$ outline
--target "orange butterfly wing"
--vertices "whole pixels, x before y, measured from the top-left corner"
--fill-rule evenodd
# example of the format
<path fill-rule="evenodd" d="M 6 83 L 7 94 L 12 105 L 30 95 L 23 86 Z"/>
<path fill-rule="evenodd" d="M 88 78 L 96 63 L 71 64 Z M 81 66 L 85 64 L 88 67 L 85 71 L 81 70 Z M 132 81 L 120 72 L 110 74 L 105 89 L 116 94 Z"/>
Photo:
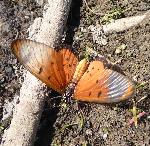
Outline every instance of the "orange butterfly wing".
<path fill-rule="evenodd" d="M 72 51 L 66 48 L 62 48 L 59 52 L 50 47 L 41 43 L 39 43 L 29 40 L 22 39 L 20 40 L 16 40 L 12 43 L 11 47 L 14 53 L 20 62 L 34 75 L 42 81 L 48 86 L 53 89 L 59 92 L 62 93 L 72 78 L 73 75 L 76 67 L 78 63 L 78 59 L 77 58 L 72 52 Z"/>
<path fill-rule="evenodd" d="M 121 74 L 115 71 L 109 69 L 105 69 L 102 61 L 94 61 L 90 63 L 88 68 L 79 81 L 76 86 L 74 93 L 74 99 L 82 101 L 92 102 L 103 103 L 109 103 L 118 102 L 124 100 L 128 98 L 133 95 L 134 90 L 134 86 L 133 84 L 128 78 Z"/>

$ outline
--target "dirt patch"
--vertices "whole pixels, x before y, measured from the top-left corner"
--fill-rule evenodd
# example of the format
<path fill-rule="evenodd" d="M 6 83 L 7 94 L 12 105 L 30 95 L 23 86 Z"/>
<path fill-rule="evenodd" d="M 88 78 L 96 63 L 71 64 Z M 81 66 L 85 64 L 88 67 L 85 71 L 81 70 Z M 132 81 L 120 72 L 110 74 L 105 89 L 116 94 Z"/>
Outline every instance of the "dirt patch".
<path fill-rule="evenodd" d="M 112 18 L 111 12 L 118 12 L 113 18 L 120 18 L 143 14 L 146 11 L 150 9 L 150 0 L 129 0 L 96 0 L 98 1 L 89 0 L 87 2 L 89 7 L 94 11 L 98 11 L 102 15 L 95 15 L 83 4 L 73 0 L 73 3 L 68 23 L 67 35 L 75 37 L 65 41 L 71 44 L 73 40 L 73 46 L 80 48 L 77 50 L 81 51 L 85 50 L 86 46 L 93 48 L 99 53 L 103 55 L 111 61 L 114 62 L 118 61 L 118 63 L 128 76 L 136 81 L 136 84 L 141 86 L 136 91 L 134 98 L 137 100 L 147 95 L 147 98 L 140 102 L 137 106 L 139 111 L 146 111 L 149 115 L 150 95 L 150 72 L 149 74 L 150 66 L 150 51 L 149 47 L 150 37 L 150 18 L 135 27 L 120 33 L 114 33 L 108 36 L 108 42 L 106 46 L 101 46 L 97 44 L 93 43 L 92 36 L 88 28 L 90 25 L 103 24 L 108 22 L 106 21 L 102 21 L 106 15 Z M 132 114 L 130 110 L 133 106 L 132 99 L 125 102 L 114 105 L 104 105 L 89 103 L 74 102 L 64 107 L 59 108 L 60 99 L 53 99 L 51 104 L 56 104 L 56 107 L 52 108 L 47 102 L 42 116 L 41 123 L 35 144 L 36 146 L 45 145 L 60 145 L 69 146 L 73 145 L 116 146 L 146 146 L 150 145 L 150 119 L 147 117 L 142 117 L 138 124 L 138 127 L 128 125 L 128 120 L 132 118 Z M 9 46 L 13 39 L 18 35 L 19 38 L 25 38 L 27 35 L 27 29 L 35 18 L 41 16 L 43 7 L 32 1 L 14 2 L 16 1 L 1 1 L 0 4 L 1 10 L 0 22 L 3 28 L 1 34 L 2 36 L 0 40 L 0 60 L 1 58 L 0 67 L 0 97 L 1 111 L 3 108 L 4 103 L 8 100 L 12 100 L 14 95 L 18 94 L 23 78 L 21 78 L 22 72 L 22 67 L 16 63 L 17 61 L 12 54 Z M 127 46 L 119 53 L 115 53 L 116 49 L 122 45 Z M 9 125 L 10 119 L 2 124 L 5 129 Z M 51 96 L 57 97 L 53 93 Z M 2 119 L 2 111 L 0 115 Z M 143 85 L 140 83 L 146 83 Z"/>
<path fill-rule="evenodd" d="M 144 117 L 138 124 L 137 128 L 128 125 L 128 120 L 133 117 L 130 111 L 133 105 L 132 100 L 115 105 L 111 106 L 106 106 L 98 104 L 79 103 L 79 111 L 76 107 L 76 103 L 68 107 L 65 113 L 64 110 L 60 111 L 57 120 L 55 124 L 55 135 L 53 139 L 53 144 L 60 145 L 58 144 L 67 145 L 94 145 L 100 146 L 104 145 L 111 146 L 113 145 L 118 146 L 127 146 L 134 145 L 138 146 L 143 145 L 149 145 L 150 143 L 149 120 Z M 107 58 L 113 62 L 119 61 L 118 63 L 125 72 L 130 78 L 134 78 L 138 84 L 149 81 L 150 80 L 150 76 L 149 72 L 150 68 L 150 55 L 149 44 L 150 38 L 149 19 L 141 24 L 126 31 L 119 33 L 115 33 L 108 36 L 109 40 L 107 46 L 101 46 L 93 43 L 91 34 L 89 32 L 88 27 L 97 23 L 103 23 L 101 18 L 107 13 L 108 13 L 114 9 L 121 9 L 124 11 L 121 15 L 121 17 L 126 17 L 143 14 L 145 10 L 149 9 L 149 1 L 102 1 L 98 1 L 87 1 L 89 7 L 93 10 L 98 9 L 94 7 L 98 7 L 100 12 L 104 14 L 101 16 L 94 15 L 91 11 L 90 12 L 84 4 L 81 8 L 81 15 L 80 24 L 78 30 L 75 34 L 75 41 L 74 43 L 79 45 L 80 50 L 84 50 L 88 46 L 96 50 Z M 144 96 L 148 96 L 149 92 L 150 85 L 149 82 L 142 87 L 136 90 L 135 99 L 137 100 Z M 149 101 L 150 103 L 149 96 L 148 98 L 139 103 L 138 107 L 141 111 L 145 111 L 149 113 Z M 127 47 L 121 53 L 117 54 L 115 52 L 118 47 L 123 44 Z M 82 124 L 82 120 L 84 121 Z"/>

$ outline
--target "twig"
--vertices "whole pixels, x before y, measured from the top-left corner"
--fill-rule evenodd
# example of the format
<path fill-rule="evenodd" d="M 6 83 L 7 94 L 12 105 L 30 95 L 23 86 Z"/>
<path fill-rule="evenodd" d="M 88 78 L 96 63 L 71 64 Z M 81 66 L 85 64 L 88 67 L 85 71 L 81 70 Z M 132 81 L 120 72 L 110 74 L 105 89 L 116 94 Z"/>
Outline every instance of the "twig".
<path fill-rule="evenodd" d="M 99 13 L 92 10 L 88 5 L 86 0 L 84 0 L 84 2 L 86 6 L 89 10 L 91 12 L 96 15 L 100 15 L 101 16 L 105 14 L 99 12 Z"/>

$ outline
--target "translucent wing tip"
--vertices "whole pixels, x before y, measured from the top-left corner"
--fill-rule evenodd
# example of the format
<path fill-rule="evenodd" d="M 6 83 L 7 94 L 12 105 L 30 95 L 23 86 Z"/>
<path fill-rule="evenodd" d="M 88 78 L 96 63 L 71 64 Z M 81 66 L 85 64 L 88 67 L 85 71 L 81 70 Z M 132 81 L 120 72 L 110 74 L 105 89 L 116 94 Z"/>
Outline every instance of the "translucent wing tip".
<path fill-rule="evenodd" d="M 23 40 L 21 39 L 18 39 L 14 40 L 11 44 L 11 48 L 13 49 L 16 44 L 21 42 Z"/>
<path fill-rule="evenodd" d="M 16 40 L 14 40 L 11 44 L 11 48 L 14 54 L 14 56 L 15 54 L 17 58 L 19 51 L 19 46 L 20 40 L 18 39 Z"/>
<path fill-rule="evenodd" d="M 128 99 L 134 95 L 135 90 L 135 86 L 133 82 L 131 81 L 128 82 L 128 87 L 126 91 L 121 98 L 121 100 L 125 100 Z"/>
<path fill-rule="evenodd" d="M 23 42 L 28 41 L 25 39 L 18 39 L 14 40 L 11 44 L 11 47 L 12 51 L 15 51 L 15 54 L 19 49 L 20 47 Z"/>
<path fill-rule="evenodd" d="M 110 75 L 108 81 L 108 89 L 109 87 L 108 97 L 110 100 L 108 101 L 113 102 L 117 102 L 128 99 L 133 95 L 135 90 L 135 86 L 133 82 L 125 76 L 117 72 L 115 72 L 113 71 Z"/>

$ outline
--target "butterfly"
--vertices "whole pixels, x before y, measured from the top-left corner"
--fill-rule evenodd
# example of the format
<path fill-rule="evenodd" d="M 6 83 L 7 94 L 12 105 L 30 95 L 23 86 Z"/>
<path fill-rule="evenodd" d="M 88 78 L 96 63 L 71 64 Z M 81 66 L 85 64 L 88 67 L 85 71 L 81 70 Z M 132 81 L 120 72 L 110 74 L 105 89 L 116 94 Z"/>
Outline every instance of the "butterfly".
<path fill-rule="evenodd" d="M 70 48 L 64 47 L 58 50 L 52 48 L 44 44 L 33 41 L 26 39 L 18 39 L 13 41 L 11 45 L 12 50 L 15 55 L 18 59 L 25 67 L 29 71 L 39 79 L 44 82 L 47 86 L 60 93 L 64 93 L 69 84 L 74 84 L 73 99 L 81 101 L 89 102 L 104 103 L 110 103 L 119 102 L 129 98 L 133 95 L 134 91 L 134 84 L 130 79 L 116 71 L 106 68 L 103 61 L 99 60 L 88 61 L 87 59 L 82 59 L 80 62 L 76 55 L 72 52 Z"/>

